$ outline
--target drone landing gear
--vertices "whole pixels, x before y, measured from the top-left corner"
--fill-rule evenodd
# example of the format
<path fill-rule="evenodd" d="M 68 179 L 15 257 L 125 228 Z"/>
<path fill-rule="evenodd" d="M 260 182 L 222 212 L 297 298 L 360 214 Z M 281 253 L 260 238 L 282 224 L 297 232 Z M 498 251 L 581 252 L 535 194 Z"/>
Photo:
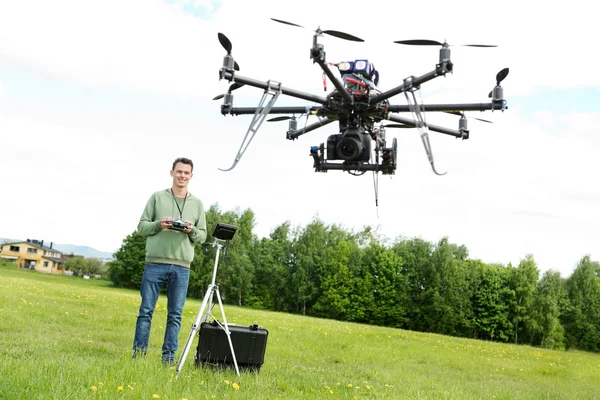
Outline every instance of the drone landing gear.
<path fill-rule="evenodd" d="M 437 175 L 441 176 L 446 174 L 446 172 L 442 173 L 437 172 L 435 166 L 428 133 L 428 129 L 422 107 L 417 101 L 415 94 L 415 91 L 419 90 L 419 87 L 411 87 L 411 89 L 404 92 L 409 106 L 409 109 L 412 115 L 416 126 L 420 134 L 422 140 L 430 163 L 433 171 Z"/>
<path fill-rule="evenodd" d="M 231 167 L 227 169 L 218 169 L 222 171 L 230 171 L 235 167 L 245 152 L 253 138 L 268 114 L 269 114 L 273 106 L 281 93 L 281 83 L 277 82 L 267 81 L 267 87 L 264 92 L 259 104 L 255 112 L 252 120 L 236 156 L 236 157 Z M 264 108 L 263 106 L 268 96 L 272 96 Z M 252 133 L 250 137 L 248 135 Z"/>

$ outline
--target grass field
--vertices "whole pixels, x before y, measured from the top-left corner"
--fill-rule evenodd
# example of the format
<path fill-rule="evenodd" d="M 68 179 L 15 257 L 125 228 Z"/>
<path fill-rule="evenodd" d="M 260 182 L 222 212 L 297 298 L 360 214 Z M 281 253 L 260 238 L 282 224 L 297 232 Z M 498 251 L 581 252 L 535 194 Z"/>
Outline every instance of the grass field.
<path fill-rule="evenodd" d="M 0 267 L 0 399 L 12 399 L 262 399 L 600 399 L 600 355 L 574 351 L 565 352 L 457 338 L 240 308 L 226 305 L 225 311 L 228 322 L 240 325 L 258 324 L 269 331 L 265 362 L 259 373 L 243 373 L 238 377 L 234 371 L 196 368 L 192 360 L 197 338 L 177 381 L 174 367 L 163 366 L 159 360 L 166 313 L 166 297 L 160 297 L 154 319 L 150 341 L 151 348 L 145 359 L 131 359 L 131 349 L 136 315 L 140 300 L 138 291 L 111 288 L 108 282 L 20 271 L 12 267 Z M 187 299 L 180 339 L 180 351 L 184 345 L 201 302 Z M 217 305 L 212 313 L 220 320 L 221 314 Z"/>

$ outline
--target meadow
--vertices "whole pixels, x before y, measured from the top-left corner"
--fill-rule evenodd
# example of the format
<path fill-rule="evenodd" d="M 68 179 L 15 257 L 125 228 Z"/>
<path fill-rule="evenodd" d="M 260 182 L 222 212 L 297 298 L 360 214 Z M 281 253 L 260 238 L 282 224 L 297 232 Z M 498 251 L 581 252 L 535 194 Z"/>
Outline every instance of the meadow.
<path fill-rule="evenodd" d="M 154 318 L 148 355 L 142 359 L 131 359 L 131 347 L 140 297 L 138 291 L 112 288 L 110 282 L 16 270 L 15 266 L 0 266 L 0 399 L 270 399 L 274 398 L 291 399 L 600 399 L 600 355 L 573 350 L 559 351 L 459 338 L 256 310 L 228 305 L 224 307 L 228 322 L 240 325 L 257 324 L 269 330 L 264 366 L 258 373 L 243 373 L 239 376 L 231 369 L 197 368 L 192 361 L 198 338 L 196 338 L 177 381 L 174 367 L 163 366 L 159 360 L 166 315 L 166 297 L 161 295 Z M 200 306 L 201 300 L 187 299 L 181 332 L 179 357 Z M 221 313 L 217 304 L 212 313 L 220 320 Z"/>

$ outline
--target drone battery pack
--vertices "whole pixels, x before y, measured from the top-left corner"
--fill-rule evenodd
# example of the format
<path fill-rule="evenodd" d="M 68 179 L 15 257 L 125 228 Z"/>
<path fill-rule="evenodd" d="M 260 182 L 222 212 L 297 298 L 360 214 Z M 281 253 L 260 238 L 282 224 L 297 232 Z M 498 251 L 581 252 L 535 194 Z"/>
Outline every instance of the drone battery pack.
<path fill-rule="evenodd" d="M 240 326 L 228 324 L 230 336 L 239 370 L 245 370 L 259 372 L 264 362 L 268 334 L 268 330 L 257 325 L 247 326 Z M 226 333 L 223 327 L 214 322 L 210 323 L 205 322 L 200 325 L 199 338 L 195 360 L 197 366 L 206 364 L 211 365 L 223 365 L 229 367 L 234 367 L 234 363 Z"/>

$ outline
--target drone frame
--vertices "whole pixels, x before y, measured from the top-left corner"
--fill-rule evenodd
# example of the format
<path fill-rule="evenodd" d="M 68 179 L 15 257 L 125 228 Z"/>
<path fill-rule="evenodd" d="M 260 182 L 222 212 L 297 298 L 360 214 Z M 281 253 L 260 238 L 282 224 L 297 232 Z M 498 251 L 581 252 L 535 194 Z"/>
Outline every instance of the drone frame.
<path fill-rule="evenodd" d="M 324 33 L 351 41 L 363 41 L 357 37 L 336 31 L 323 31 L 318 27 L 313 36 L 313 44 L 309 54 L 313 62 L 318 64 L 337 90 L 324 97 L 283 86 L 280 82 L 270 80 L 262 81 L 239 75 L 239 66 L 231 54 L 232 44 L 223 33 L 218 33 L 219 40 L 227 52 L 223 59 L 223 64 L 219 71 L 219 79 L 233 82 L 228 93 L 215 97 L 224 99 L 221 108 L 221 115 L 253 115 L 252 121 L 232 166 L 221 171 L 231 171 L 238 163 L 262 123 L 269 114 L 313 115 L 319 117 L 319 121 L 298 129 L 295 117 L 291 117 L 286 139 L 294 140 L 305 134 L 339 120 L 341 114 L 353 114 L 360 119 L 370 118 L 372 123 L 379 123 L 387 120 L 397 123 L 386 126 L 419 129 L 433 171 L 439 175 L 444 175 L 436 171 L 429 141 L 428 130 L 467 140 L 470 132 L 467 127 L 467 119 L 462 111 L 503 111 L 508 108 L 500 83 L 508 76 L 509 68 L 504 68 L 496 75 L 496 85 L 488 96 L 492 100 L 486 103 L 434 104 L 418 104 L 414 95 L 424 83 L 453 72 L 453 65 L 448 44 L 425 40 L 396 41 L 401 44 L 440 45 L 439 60 L 434 69 L 420 76 L 409 76 L 399 85 L 389 90 L 369 97 L 368 102 L 363 101 L 357 102 L 335 75 L 326 60 L 326 54 L 320 41 Z M 385 165 L 379 164 L 378 156 L 375 164 L 367 163 L 362 161 L 337 163 L 327 162 L 324 158 L 324 145 L 312 146 L 310 155 L 314 157 L 314 167 L 317 172 L 325 172 L 333 170 L 355 171 L 359 172 L 372 171 L 393 174 L 396 168 L 396 138 L 392 146 L 393 156 L 392 164 Z M 246 85 L 265 90 L 258 107 L 234 107 L 231 91 Z M 461 116 L 458 130 L 425 123 L 424 112 L 444 112 Z M 275 107 L 274 105 L 280 94 L 320 104 L 319 106 L 295 106 Z M 376 148 L 376 153 L 385 145 L 385 125 L 377 127 Z M 409 105 L 389 105 L 389 98 L 404 92 Z M 392 113 L 412 112 L 413 119 L 402 117 Z M 275 21 L 300 27 L 299 25 L 271 18 Z M 478 47 L 496 47 L 484 45 L 466 45 Z"/>

